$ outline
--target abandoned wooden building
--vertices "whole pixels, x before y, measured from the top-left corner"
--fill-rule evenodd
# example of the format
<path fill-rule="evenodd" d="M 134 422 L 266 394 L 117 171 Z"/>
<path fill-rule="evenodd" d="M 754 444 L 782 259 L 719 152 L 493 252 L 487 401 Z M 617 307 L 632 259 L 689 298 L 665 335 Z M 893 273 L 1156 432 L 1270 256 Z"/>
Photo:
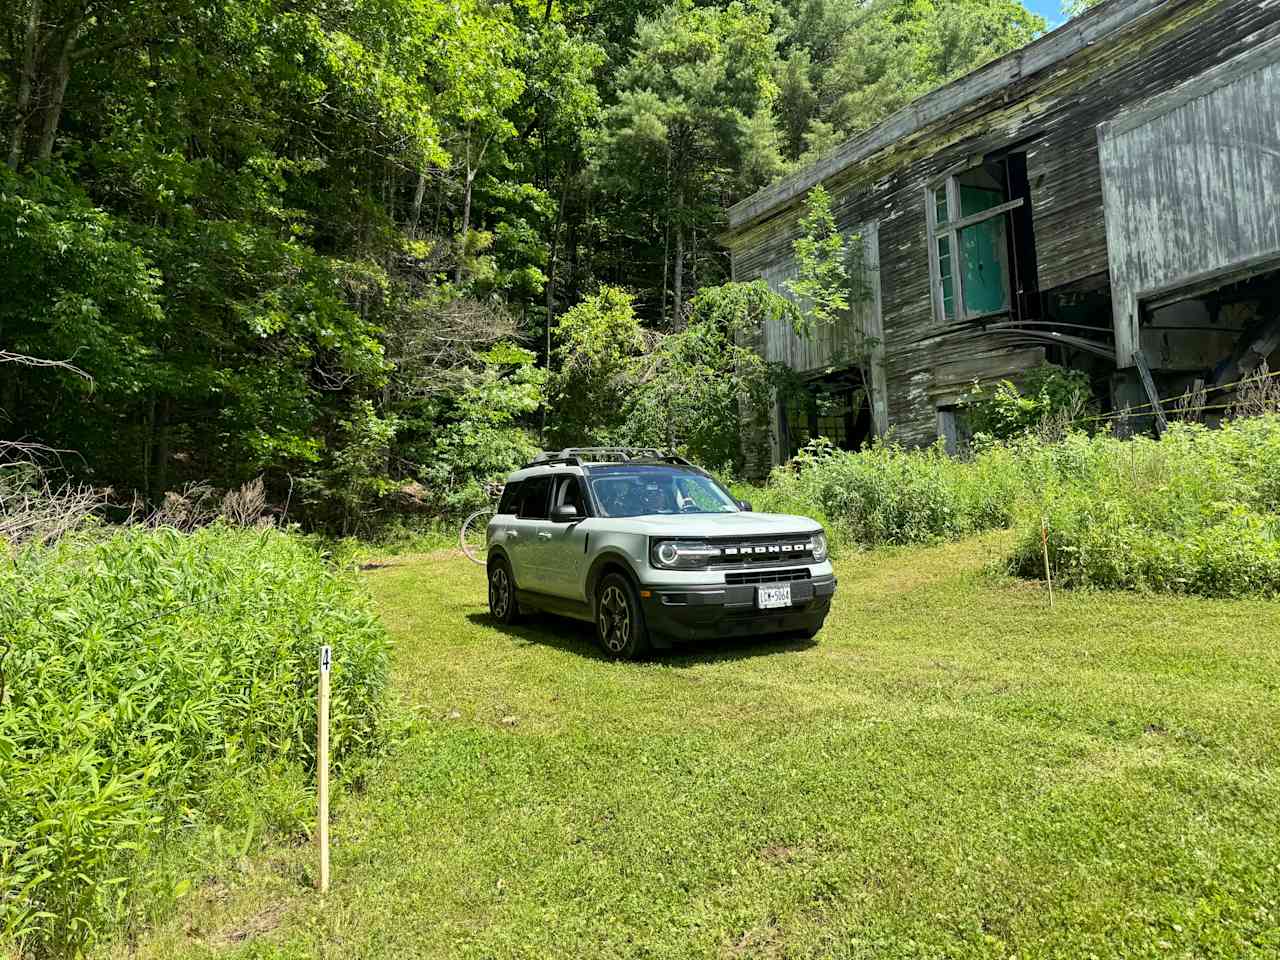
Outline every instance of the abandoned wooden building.
<path fill-rule="evenodd" d="M 812 391 L 764 413 L 778 463 L 818 434 L 848 449 L 889 430 L 905 444 L 954 443 L 963 431 L 963 403 L 974 383 L 1010 379 L 1045 361 L 1087 371 L 1105 408 L 1118 409 L 1180 395 L 1194 383 L 1225 384 L 1268 360 L 1280 345 L 1280 0 L 1109 0 L 1024 48 L 930 94 L 814 164 L 730 208 L 727 238 L 736 280 L 763 279 L 780 294 L 796 271 L 793 249 L 807 192 L 820 183 L 829 191 L 838 228 L 850 238 L 864 283 L 846 322 L 801 339 L 785 323 L 768 326 L 757 349 L 807 378 Z M 872 345 L 866 365 L 850 362 L 860 330 Z M 872 382 L 864 394 L 860 366 Z"/>

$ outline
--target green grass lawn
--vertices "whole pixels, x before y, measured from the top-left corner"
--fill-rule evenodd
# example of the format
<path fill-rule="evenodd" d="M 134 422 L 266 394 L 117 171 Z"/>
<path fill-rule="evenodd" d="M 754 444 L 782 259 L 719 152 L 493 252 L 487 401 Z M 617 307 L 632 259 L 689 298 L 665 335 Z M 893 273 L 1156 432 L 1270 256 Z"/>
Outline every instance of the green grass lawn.
<path fill-rule="evenodd" d="M 1219 957 L 1280 956 L 1280 604 L 1061 593 L 1052 612 L 1042 588 L 982 573 L 1008 541 L 999 536 L 946 547 L 846 559 L 834 613 L 817 641 L 710 644 L 636 665 L 600 660 L 584 626 L 546 618 L 515 630 L 498 629 L 485 617 L 483 573 L 455 555 L 400 559 L 365 575 L 398 645 L 393 684 L 418 719 L 366 790 L 336 806 L 333 891 L 325 903 L 308 888 L 313 852 L 305 846 L 270 848 L 184 899 L 181 913 L 125 954 L 150 957 L 645 958 Z"/>

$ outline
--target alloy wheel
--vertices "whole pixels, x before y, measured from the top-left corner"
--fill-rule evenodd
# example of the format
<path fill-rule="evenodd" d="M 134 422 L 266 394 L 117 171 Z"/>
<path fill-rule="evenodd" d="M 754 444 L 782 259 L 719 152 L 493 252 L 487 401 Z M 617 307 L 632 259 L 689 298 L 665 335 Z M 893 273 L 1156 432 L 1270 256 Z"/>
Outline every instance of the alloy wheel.
<path fill-rule="evenodd" d="M 620 587 L 610 584 L 606 588 L 602 595 L 600 603 L 599 626 L 602 642 L 611 653 L 621 653 L 626 649 L 631 638 L 632 620 L 630 606 Z"/>
<path fill-rule="evenodd" d="M 510 580 L 504 566 L 496 566 L 491 573 L 489 585 L 489 598 L 490 608 L 494 616 L 500 619 L 506 617 L 511 601 L 511 593 Z"/>

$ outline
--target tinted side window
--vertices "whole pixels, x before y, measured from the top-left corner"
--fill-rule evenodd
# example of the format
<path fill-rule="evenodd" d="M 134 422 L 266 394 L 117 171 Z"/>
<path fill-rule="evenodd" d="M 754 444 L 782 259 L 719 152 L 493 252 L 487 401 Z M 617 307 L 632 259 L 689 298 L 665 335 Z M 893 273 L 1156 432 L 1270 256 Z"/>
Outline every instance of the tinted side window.
<path fill-rule="evenodd" d="M 501 515 L 514 515 L 517 511 L 517 505 L 520 501 L 521 481 L 515 481 L 505 485 L 497 511 Z"/>
<path fill-rule="evenodd" d="M 552 478 L 548 476 L 528 479 L 521 484 L 520 503 L 518 517 L 526 519 L 547 519 L 549 514 L 548 507 L 552 482 Z"/>

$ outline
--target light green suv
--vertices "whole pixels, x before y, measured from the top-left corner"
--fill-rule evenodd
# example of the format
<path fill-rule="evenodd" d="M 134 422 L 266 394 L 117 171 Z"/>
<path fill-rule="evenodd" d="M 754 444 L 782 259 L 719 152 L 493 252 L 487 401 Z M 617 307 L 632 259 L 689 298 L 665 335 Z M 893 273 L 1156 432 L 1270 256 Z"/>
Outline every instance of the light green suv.
<path fill-rule="evenodd" d="M 674 640 L 783 633 L 817 635 L 828 613 L 836 584 L 821 525 L 802 516 L 753 513 L 750 504 L 736 500 L 710 475 L 681 458 L 650 450 L 611 448 L 581 448 L 543 454 L 508 479 L 496 514 L 486 529 L 490 612 L 501 622 L 511 624 L 532 609 L 594 622 L 599 643 L 608 656 L 632 659 L 652 647 L 667 648 Z"/>

